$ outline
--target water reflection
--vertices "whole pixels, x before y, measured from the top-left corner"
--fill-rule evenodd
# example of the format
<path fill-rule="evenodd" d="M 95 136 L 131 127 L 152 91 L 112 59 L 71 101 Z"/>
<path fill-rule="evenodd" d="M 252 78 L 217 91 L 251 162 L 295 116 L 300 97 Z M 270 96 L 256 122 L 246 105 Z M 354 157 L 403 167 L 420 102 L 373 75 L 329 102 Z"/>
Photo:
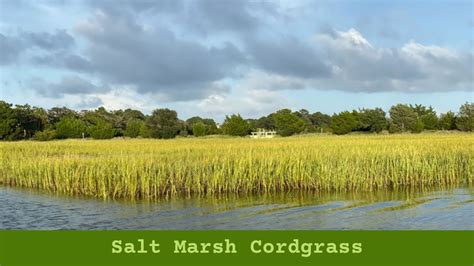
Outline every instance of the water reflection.
<path fill-rule="evenodd" d="M 380 191 L 368 193 L 334 193 L 294 192 L 260 195 L 229 195 L 217 197 L 190 197 L 178 199 L 165 199 L 157 201 L 138 201 L 134 202 L 114 200 L 107 201 L 50 194 L 33 190 L 4 187 L 0 187 L 0 227 L 4 229 L 321 229 L 363 229 L 474 229 L 474 187 L 426 189 L 409 189 L 394 191 Z"/>

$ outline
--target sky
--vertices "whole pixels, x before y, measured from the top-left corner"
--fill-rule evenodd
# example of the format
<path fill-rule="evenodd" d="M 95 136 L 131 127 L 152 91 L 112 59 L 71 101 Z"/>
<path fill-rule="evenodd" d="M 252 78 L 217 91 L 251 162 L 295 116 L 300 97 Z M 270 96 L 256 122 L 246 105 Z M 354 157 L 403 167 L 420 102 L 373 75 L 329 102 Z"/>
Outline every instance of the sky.
<path fill-rule="evenodd" d="M 111 109 L 133 108 L 148 113 L 157 108 L 172 108 L 182 120 L 197 115 L 221 121 L 227 115 L 238 113 L 247 118 L 257 118 L 283 108 L 298 110 L 303 108 L 313 112 L 319 111 L 330 114 L 352 109 L 381 107 L 386 110 L 396 103 L 432 105 L 437 112 L 456 111 L 462 103 L 474 101 L 474 9 L 472 1 L 418 1 L 414 0 L 316 1 L 173 0 L 108 0 L 60 1 L 0 0 L 0 99 L 15 104 L 27 104 L 43 107 L 64 106 L 78 110 L 104 107 Z"/>

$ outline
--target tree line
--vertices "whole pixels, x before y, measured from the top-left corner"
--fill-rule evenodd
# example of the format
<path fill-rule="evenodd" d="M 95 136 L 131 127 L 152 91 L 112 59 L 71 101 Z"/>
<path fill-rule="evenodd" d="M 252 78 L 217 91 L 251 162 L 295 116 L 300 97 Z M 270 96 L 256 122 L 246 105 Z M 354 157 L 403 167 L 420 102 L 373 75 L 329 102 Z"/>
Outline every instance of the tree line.
<path fill-rule="evenodd" d="M 149 115 L 145 115 L 141 111 L 130 109 L 109 111 L 102 107 L 95 110 L 84 110 L 78 112 L 65 107 L 55 107 L 48 110 L 28 105 L 13 105 L 0 100 L 0 140 L 15 140 L 32 139 L 44 141 L 56 139 L 79 138 L 109 139 L 114 137 L 147 138 L 169 139 L 178 136 L 194 136 L 198 137 L 219 134 L 237 136 L 245 136 L 257 129 L 276 130 L 279 135 L 284 136 L 307 133 L 331 133 L 340 135 L 352 132 L 367 132 L 378 133 L 385 131 L 392 133 L 400 133 L 407 132 L 418 133 L 424 130 L 449 130 L 474 131 L 474 103 L 464 103 L 456 114 L 450 111 L 439 115 L 432 108 L 421 105 L 414 105 L 398 104 L 391 107 L 387 113 L 380 108 L 345 111 L 331 115 L 319 112 L 311 113 L 305 109 L 294 111 L 286 108 L 257 119 L 245 119 L 239 114 L 228 115 L 220 127 L 213 119 L 196 116 L 183 121 L 179 119 L 176 111 L 168 109 L 156 109 Z"/>

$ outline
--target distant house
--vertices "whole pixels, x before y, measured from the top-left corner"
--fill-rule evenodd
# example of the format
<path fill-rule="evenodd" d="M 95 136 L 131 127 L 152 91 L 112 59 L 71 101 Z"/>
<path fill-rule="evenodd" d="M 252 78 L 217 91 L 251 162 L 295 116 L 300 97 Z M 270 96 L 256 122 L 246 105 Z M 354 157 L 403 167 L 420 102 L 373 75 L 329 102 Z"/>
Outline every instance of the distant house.
<path fill-rule="evenodd" d="M 257 129 L 257 131 L 251 132 L 250 138 L 272 138 L 276 135 L 276 131 L 272 130 L 261 129 Z"/>

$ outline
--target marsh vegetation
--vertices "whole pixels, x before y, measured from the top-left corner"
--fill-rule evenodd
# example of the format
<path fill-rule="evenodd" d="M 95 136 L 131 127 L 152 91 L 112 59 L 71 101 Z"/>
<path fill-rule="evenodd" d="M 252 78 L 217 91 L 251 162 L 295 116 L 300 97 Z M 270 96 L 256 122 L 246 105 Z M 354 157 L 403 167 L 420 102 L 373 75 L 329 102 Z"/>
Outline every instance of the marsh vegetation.
<path fill-rule="evenodd" d="M 139 139 L 133 140 L 69 140 L 45 142 L 0 142 L 0 184 L 39 189 L 73 195 L 82 195 L 99 198 L 151 199 L 192 195 L 253 194 L 287 191 L 369 191 L 407 187 L 447 186 L 472 183 L 474 179 L 474 135 L 458 133 L 454 134 L 385 135 L 315 136 L 255 140 L 246 138 L 193 139 L 189 138 L 166 140 Z"/>

